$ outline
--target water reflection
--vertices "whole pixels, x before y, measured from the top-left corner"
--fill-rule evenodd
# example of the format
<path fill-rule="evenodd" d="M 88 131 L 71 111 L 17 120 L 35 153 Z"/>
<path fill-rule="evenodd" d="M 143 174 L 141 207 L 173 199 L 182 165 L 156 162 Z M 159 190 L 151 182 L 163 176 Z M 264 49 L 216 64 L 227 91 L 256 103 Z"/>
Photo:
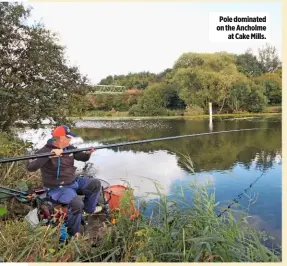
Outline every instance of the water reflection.
<path fill-rule="evenodd" d="M 105 178 L 110 177 L 110 181 L 117 183 L 119 179 L 126 178 L 135 188 L 136 195 L 144 196 L 146 192 L 157 192 L 151 181 L 142 177 L 154 178 L 168 194 L 172 194 L 174 186 L 182 185 L 184 186 L 196 178 L 198 183 L 204 183 L 210 179 L 216 188 L 216 200 L 220 202 L 220 206 L 228 206 L 233 199 L 246 188 L 265 170 L 265 175 L 253 188 L 252 192 L 258 196 L 257 201 L 250 210 L 250 214 L 254 216 L 252 223 L 261 229 L 265 229 L 277 238 L 277 243 L 281 242 L 281 168 L 281 151 L 282 147 L 281 118 L 264 119 L 260 118 L 230 120 L 214 119 L 212 126 L 213 131 L 229 130 L 258 127 L 263 130 L 214 135 L 136 145 L 103 151 L 99 150 L 92 159 L 98 170 L 98 176 Z M 119 128 L 116 123 L 116 129 L 112 127 L 110 121 L 108 126 L 104 128 L 75 128 L 85 141 L 85 145 L 92 145 L 96 141 L 104 144 L 188 134 L 208 132 L 210 129 L 209 120 L 163 120 L 159 121 L 144 121 L 151 126 L 145 128 L 135 126 L 135 122 L 126 121 L 125 127 Z M 195 174 L 191 174 L 183 159 L 182 154 L 189 155 L 194 167 Z M 248 206 L 248 198 L 244 197 L 240 203 L 244 206 Z M 95 125 L 96 122 L 90 122 L 91 124 Z M 142 125 L 141 121 L 136 122 Z M 127 127 L 130 122 L 131 127 Z"/>
<path fill-rule="evenodd" d="M 139 151 L 148 153 L 165 150 L 180 157 L 180 154 L 187 154 L 191 157 L 196 171 L 225 170 L 232 168 L 234 164 L 241 163 L 248 168 L 252 161 L 256 160 L 259 168 L 266 169 L 272 167 L 275 157 L 281 154 L 281 122 L 275 119 L 267 119 L 262 121 L 257 119 L 255 125 L 263 130 L 231 133 L 190 138 L 149 143 L 142 145 L 127 146 L 113 149 L 115 152 L 130 151 L 135 153 Z M 91 141 L 98 141 L 103 144 L 107 144 L 120 142 L 172 136 L 179 135 L 208 132 L 208 120 L 189 121 L 183 120 L 162 120 L 161 122 L 145 121 L 144 124 L 157 125 L 162 125 L 155 129 L 151 126 L 143 130 L 141 127 L 135 128 L 135 122 L 142 126 L 142 121 L 127 121 L 126 124 L 131 123 L 131 128 L 119 129 L 106 128 L 98 129 L 87 128 L 75 129 L 82 137 L 86 142 Z M 254 121 L 238 120 L 240 121 L 220 121 L 214 120 L 214 131 L 229 130 L 254 127 Z M 180 158 L 178 161 L 180 167 L 188 171 Z M 95 126 L 99 122 L 88 122 Z M 120 122 L 115 122 L 116 126 Z M 273 128 L 266 130 L 263 128 Z M 110 125 L 112 121 L 107 122 Z"/>
<path fill-rule="evenodd" d="M 210 179 L 216 188 L 216 198 L 223 205 L 228 204 L 265 170 L 265 176 L 253 187 L 253 193 L 258 193 L 258 199 L 250 212 L 258 219 L 254 222 L 270 232 L 280 236 L 281 230 L 281 197 L 282 193 L 281 182 L 282 171 L 281 158 L 282 143 L 281 124 L 281 116 L 272 118 L 222 119 L 213 119 L 212 130 L 217 131 L 259 127 L 263 130 L 231 133 L 149 143 L 110 149 L 99 150 L 93 154 L 90 161 L 95 166 L 91 169 L 97 177 L 108 181 L 112 184 L 118 184 L 127 181 L 135 188 L 136 195 L 145 196 L 147 192 L 157 192 L 151 179 L 156 180 L 168 194 L 172 193 L 174 187 L 180 185 L 184 186 L 196 178 L 201 184 Z M 84 121 L 75 123 L 74 131 L 81 136 L 82 143 L 77 147 L 93 146 L 130 141 L 206 132 L 210 131 L 209 120 L 186 120 L 177 120 L 113 121 Z M 193 165 L 195 173 L 193 175 L 185 164 L 182 154 L 189 155 Z M 43 136 L 39 146 L 43 145 L 50 134 L 50 129 L 42 130 Z M 32 132 L 31 136 L 36 144 L 38 137 Z M 84 168 L 84 163 L 76 162 L 79 169 Z M 30 132 L 26 130 L 21 137 L 25 137 Z M 240 203 L 249 205 L 246 199 Z M 149 194 L 150 198 L 155 197 Z"/>

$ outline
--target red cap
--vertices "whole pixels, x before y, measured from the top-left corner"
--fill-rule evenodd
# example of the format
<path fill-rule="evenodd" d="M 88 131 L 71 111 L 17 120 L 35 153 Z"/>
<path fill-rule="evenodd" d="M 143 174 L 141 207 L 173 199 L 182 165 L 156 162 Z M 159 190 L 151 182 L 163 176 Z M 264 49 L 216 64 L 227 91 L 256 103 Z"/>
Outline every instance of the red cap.
<path fill-rule="evenodd" d="M 66 126 L 59 126 L 55 128 L 52 133 L 52 136 L 55 137 L 65 136 L 70 137 L 76 137 L 77 135 L 71 132 L 70 129 Z"/>

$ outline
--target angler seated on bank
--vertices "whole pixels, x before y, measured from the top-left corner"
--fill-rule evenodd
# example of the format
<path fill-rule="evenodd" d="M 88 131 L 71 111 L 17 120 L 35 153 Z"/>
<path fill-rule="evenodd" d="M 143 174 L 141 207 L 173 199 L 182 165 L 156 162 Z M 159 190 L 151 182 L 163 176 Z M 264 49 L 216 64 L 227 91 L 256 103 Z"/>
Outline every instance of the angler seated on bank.
<path fill-rule="evenodd" d="M 34 159 L 27 162 L 27 170 L 31 172 L 37 171 L 39 169 L 41 170 L 41 174 L 43 185 L 47 190 L 47 196 L 51 198 L 52 200 L 69 206 L 67 222 L 68 232 L 71 235 L 79 235 L 83 210 L 88 213 L 95 213 L 99 212 L 103 209 L 97 205 L 100 193 L 101 182 L 97 179 L 86 177 L 76 177 L 76 168 L 74 165 L 74 160 L 86 162 L 90 159 L 91 153 L 95 151 L 94 149 L 84 152 L 79 152 L 68 154 L 63 154 L 61 152 L 76 148 L 74 146 L 70 145 L 71 137 L 76 137 L 76 135 L 70 131 L 67 126 L 57 126 L 52 133 L 52 138 L 48 140 L 45 146 L 35 153 L 45 153 L 50 152 L 55 154 L 54 156 Z M 82 194 L 85 195 L 84 202 L 78 194 Z"/>

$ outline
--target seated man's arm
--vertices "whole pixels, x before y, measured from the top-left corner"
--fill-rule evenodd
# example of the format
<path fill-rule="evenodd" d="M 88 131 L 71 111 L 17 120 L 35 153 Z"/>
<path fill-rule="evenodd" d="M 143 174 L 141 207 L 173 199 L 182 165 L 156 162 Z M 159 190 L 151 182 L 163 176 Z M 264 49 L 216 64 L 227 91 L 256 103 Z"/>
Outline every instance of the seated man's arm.
<path fill-rule="evenodd" d="M 27 164 L 26 167 L 29 172 L 34 172 L 41 168 L 49 161 L 49 157 L 44 157 L 40 158 L 30 159 Z M 35 154 L 38 154 L 43 153 L 51 151 L 45 147 L 36 152 Z"/>
<path fill-rule="evenodd" d="M 75 160 L 85 162 L 89 160 L 91 156 L 91 153 L 81 152 L 83 151 L 74 153 L 74 158 Z M 76 149 L 73 145 L 72 148 L 72 149 Z"/>

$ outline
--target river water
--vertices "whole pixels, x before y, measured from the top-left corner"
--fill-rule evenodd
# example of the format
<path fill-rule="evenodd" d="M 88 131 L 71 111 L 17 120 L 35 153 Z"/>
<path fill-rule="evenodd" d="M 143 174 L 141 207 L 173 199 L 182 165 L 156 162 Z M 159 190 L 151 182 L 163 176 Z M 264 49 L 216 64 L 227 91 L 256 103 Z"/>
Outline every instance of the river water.
<path fill-rule="evenodd" d="M 95 152 L 90 159 L 91 165 L 90 173 L 113 184 L 121 184 L 127 181 L 135 189 L 135 196 L 151 198 L 156 196 L 145 194 L 149 192 L 157 192 L 152 180 L 156 180 L 167 194 L 171 194 L 174 188 L 180 185 L 185 186 L 196 179 L 199 184 L 204 183 L 209 180 L 216 190 L 216 201 L 220 201 L 220 206 L 227 206 L 254 181 L 259 177 L 261 177 L 241 199 L 240 204 L 246 208 L 248 204 L 248 195 L 258 200 L 250 206 L 249 212 L 253 217 L 253 224 L 260 229 L 265 230 L 271 235 L 275 237 L 277 243 L 281 244 L 282 223 L 281 219 L 282 187 L 282 150 L 281 119 L 280 115 L 271 117 L 237 118 L 217 118 L 213 120 L 212 129 L 209 120 L 166 119 L 111 121 L 77 121 L 73 130 L 82 138 L 77 147 L 85 147 L 130 141 L 206 132 L 250 128 L 260 128 L 260 130 L 220 134 L 156 142 L 110 149 L 102 149 Z M 25 139 L 31 139 L 38 148 L 44 144 L 50 134 L 50 129 L 41 129 L 33 131 L 27 129 L 21 136 Z M 183 155 L 189 156 L 193 166 L 193 172 L 185 165 Z M 85 163 L 76 163 L 80 170 Z"/>

